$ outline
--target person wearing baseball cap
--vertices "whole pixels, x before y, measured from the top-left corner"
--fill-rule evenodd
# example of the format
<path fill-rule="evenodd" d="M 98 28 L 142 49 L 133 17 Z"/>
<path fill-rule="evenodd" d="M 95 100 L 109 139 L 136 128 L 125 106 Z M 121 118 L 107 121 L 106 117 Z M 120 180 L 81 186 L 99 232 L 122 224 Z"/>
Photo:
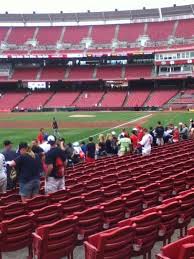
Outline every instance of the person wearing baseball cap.
<path fill-rule="evenodd" d="M 8 161 L 14 160 L 17 156 L 16 152 L 12 147 L 13 143 L 9 140 L 5 140 L 3 143 L 4 148 L 2 154 L 4 155 L 6 163 Z M 16 188 L 16 181 L 11 177 L 11 173 L 12 171 L 10 166 L 8 164 L 6 167 L 7 171 L 6 169 L 7 179 L 7 190 L 11 190 L 15 188 Z"/>
<path fill-rule="evenodd" d="M 51 135 L 47 137 L 47 142 L 51 147 L 51 149 L 46 153 L 45 162 L 47 166 L 46 177 L 46 185 L 45 187 L 46 193 L 50 193 L 55 192 L 59 190 L 65 189 L 65 180 L 64 176 L 65 176 L 66 159 L 66 155 L 65 151 L 58 147 L 57 145 L 55 136 Z"/>

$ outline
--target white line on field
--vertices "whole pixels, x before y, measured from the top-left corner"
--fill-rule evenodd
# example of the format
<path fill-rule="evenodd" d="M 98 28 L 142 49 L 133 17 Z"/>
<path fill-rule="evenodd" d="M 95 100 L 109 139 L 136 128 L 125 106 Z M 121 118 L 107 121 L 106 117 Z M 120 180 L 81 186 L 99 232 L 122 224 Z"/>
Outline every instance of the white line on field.
<path fill-rule="evenodd" d="M 148 114 L 150 115 L 146 115 L 135 119 L 122 124 L 116 126 L 112 128 L 107 129 L 96 134 L 92 135 L 90 135 L 90 137 L 94 137 L 104 133 L 109 132 L 113 130 L 124 126 L 138 121 L 144 119 L 145 119 L 152 116 L 152 114 Z M 79 142 L 89 139 L 88 138 L 88 137 L 85 138 L 78 141 Z"/>

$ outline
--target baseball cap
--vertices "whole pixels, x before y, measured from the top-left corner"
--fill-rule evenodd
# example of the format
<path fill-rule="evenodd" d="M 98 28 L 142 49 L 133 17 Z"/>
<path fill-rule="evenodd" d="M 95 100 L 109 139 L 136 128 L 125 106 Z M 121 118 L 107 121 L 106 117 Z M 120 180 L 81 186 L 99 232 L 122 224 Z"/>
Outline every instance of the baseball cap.
<path fill-rule="evenodd" d="M 55 137 L 53 135 L 49 135 L 51 136 L 48 136 L 47 140 L 48 144 L 54 144 L 56 141 Z"/>
<path fill-rule="evenodd" d="M 116 135 L 116 132 L 114 131 L 111 132 L 112 135 Z"/>
<path fill-rule="evenodd" d="M 3 142 L 4 146 L 9 146 L 7 145 L 13 144 L 10 140 L 6 140 Z"/>
<path fill-rule="evenodd" d="M 138 131 L 138 129 L 136 128 L 131 129 L 134 131 Z"/>

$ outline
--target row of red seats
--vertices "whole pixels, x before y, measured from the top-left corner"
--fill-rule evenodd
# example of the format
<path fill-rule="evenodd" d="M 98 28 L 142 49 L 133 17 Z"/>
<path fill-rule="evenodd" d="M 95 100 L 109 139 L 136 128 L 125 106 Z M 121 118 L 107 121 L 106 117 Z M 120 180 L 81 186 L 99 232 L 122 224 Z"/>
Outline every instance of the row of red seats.
<path fill-rule="evenodd" d="M 122 233 L 123 227 L 130 226 L 131 231 L 133 227 L 133 234 L 130 239 L 131 246 L 127 253 L 128 259 L 130 255 L 129 251 L 134 255 L 144 255 L 147 253 L 151 254 L 151 250 L 154 244 L 158 240 L 163 240 L 165 243 L 170 238 L 176 228 L 186 228 L 194 214 L 193 201 L 194 203 L 194 188 L 190 191 L 184 192 L 172 199 L 163 201 L 162 205 L 143 211 L 142 215 L 136 216 L 124 221 L 124 205 L 122 199 L 118 198 L 108 203 L 105 203 L 100 206 L 93 207 L 66 217 L 65 219 L 60 219 L 60 205 L 53 205 L 49 207 L 50 212 L 55 215 L 55 221 L 59 219 L 57 222 L 36 228 L 34 235 L 34 253 L 40 258 L 47 258 L 49 252 L 50 254 L 48 258 L 59 258 L 55 255 L 60 254 L 60 256 L 71 255 L 76 244 L 81 240 L 89 240 L 85 243 L 86 251 L 86 259 L 103 258 L 112 253 L 113 258 L 117 258 L 115 254 L 123 255 L 123 249 L 126 251 L 127 246 L 122 246 L 120 242 L 119 233 Z M 11 220 L 2 221 L 1 226 L 0 242 L 1 252 L 6 251 L 11 251 L 23 248 L 28 245 L 31 249 L 32 238 L 31 234 L 37 226 L 42 224 L 45 216 L 45 223 L 52 222 L 53 219 L 47 211 L 43 216 L 40 211 L 33 211 L 33 214 L 21 216 Z M 109 230 L 105 232 L 96 234 L 88 238 L 88 235 L 101 231 L 103 227 L 115 226 L 119 220 L 118 228 Z M 118 238 L 117 243 L 117 249 L 113 245 L 111 251 L 106 249 L 100 250 L 105 244 L 111 242 L 115 243 L 116 236 Z M 101 236 L 108 237 L 107 242 L 101 240 Z M 129 242 L 129 237 L 125 237 L 126 242 Z M 104 253 L 102 257 L 98 257 L 100 253 Z M 37 220 L 39 216 L 39 220 L 37 224 Z M 15 242 L 12 242 L 13 238 Z"/>
<path fill-rule="evenodd" d="M 85 243 L 86 259 L 101 258 L 106 258 L 110 257 L 115 258 L 130 258 L 130 256 L 147 255 L 148 253 L 148 258 L 151 259 L 151 251 L 156 241 L 162 240 L 165 244 L 168 239 L 170 243 L 170 239 L 176 228 L 180 228 L 181 232 L 183 228 L 186 228 L 194 214 L 193 201 L 194 203 L 194 190 L 192 190 L 180 194 L 180 195 L 170 200 L 165 200 L 161 205 L 145 211 L 140 215 L 119 222 L 117 227 L 113 229 L 99 233 L 89 237 Z M 171 259 L 178 259 L 178 257 L 174 257 Z M 164 259 L 165 257 L 160 257 Z"/>

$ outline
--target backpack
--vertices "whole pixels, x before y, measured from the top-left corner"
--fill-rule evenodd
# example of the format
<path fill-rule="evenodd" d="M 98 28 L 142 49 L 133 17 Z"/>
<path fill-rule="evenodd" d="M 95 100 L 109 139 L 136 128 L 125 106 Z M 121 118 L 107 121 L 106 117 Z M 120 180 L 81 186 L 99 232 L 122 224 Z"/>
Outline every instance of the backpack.
<path fill-rule="evenodd" d="M 65 170 L 64 163 L 60 157 L 57 157 L 56 160 L 55 164 L 56 170 L 56 178 L 62 178 L 64 176 Z"/>

